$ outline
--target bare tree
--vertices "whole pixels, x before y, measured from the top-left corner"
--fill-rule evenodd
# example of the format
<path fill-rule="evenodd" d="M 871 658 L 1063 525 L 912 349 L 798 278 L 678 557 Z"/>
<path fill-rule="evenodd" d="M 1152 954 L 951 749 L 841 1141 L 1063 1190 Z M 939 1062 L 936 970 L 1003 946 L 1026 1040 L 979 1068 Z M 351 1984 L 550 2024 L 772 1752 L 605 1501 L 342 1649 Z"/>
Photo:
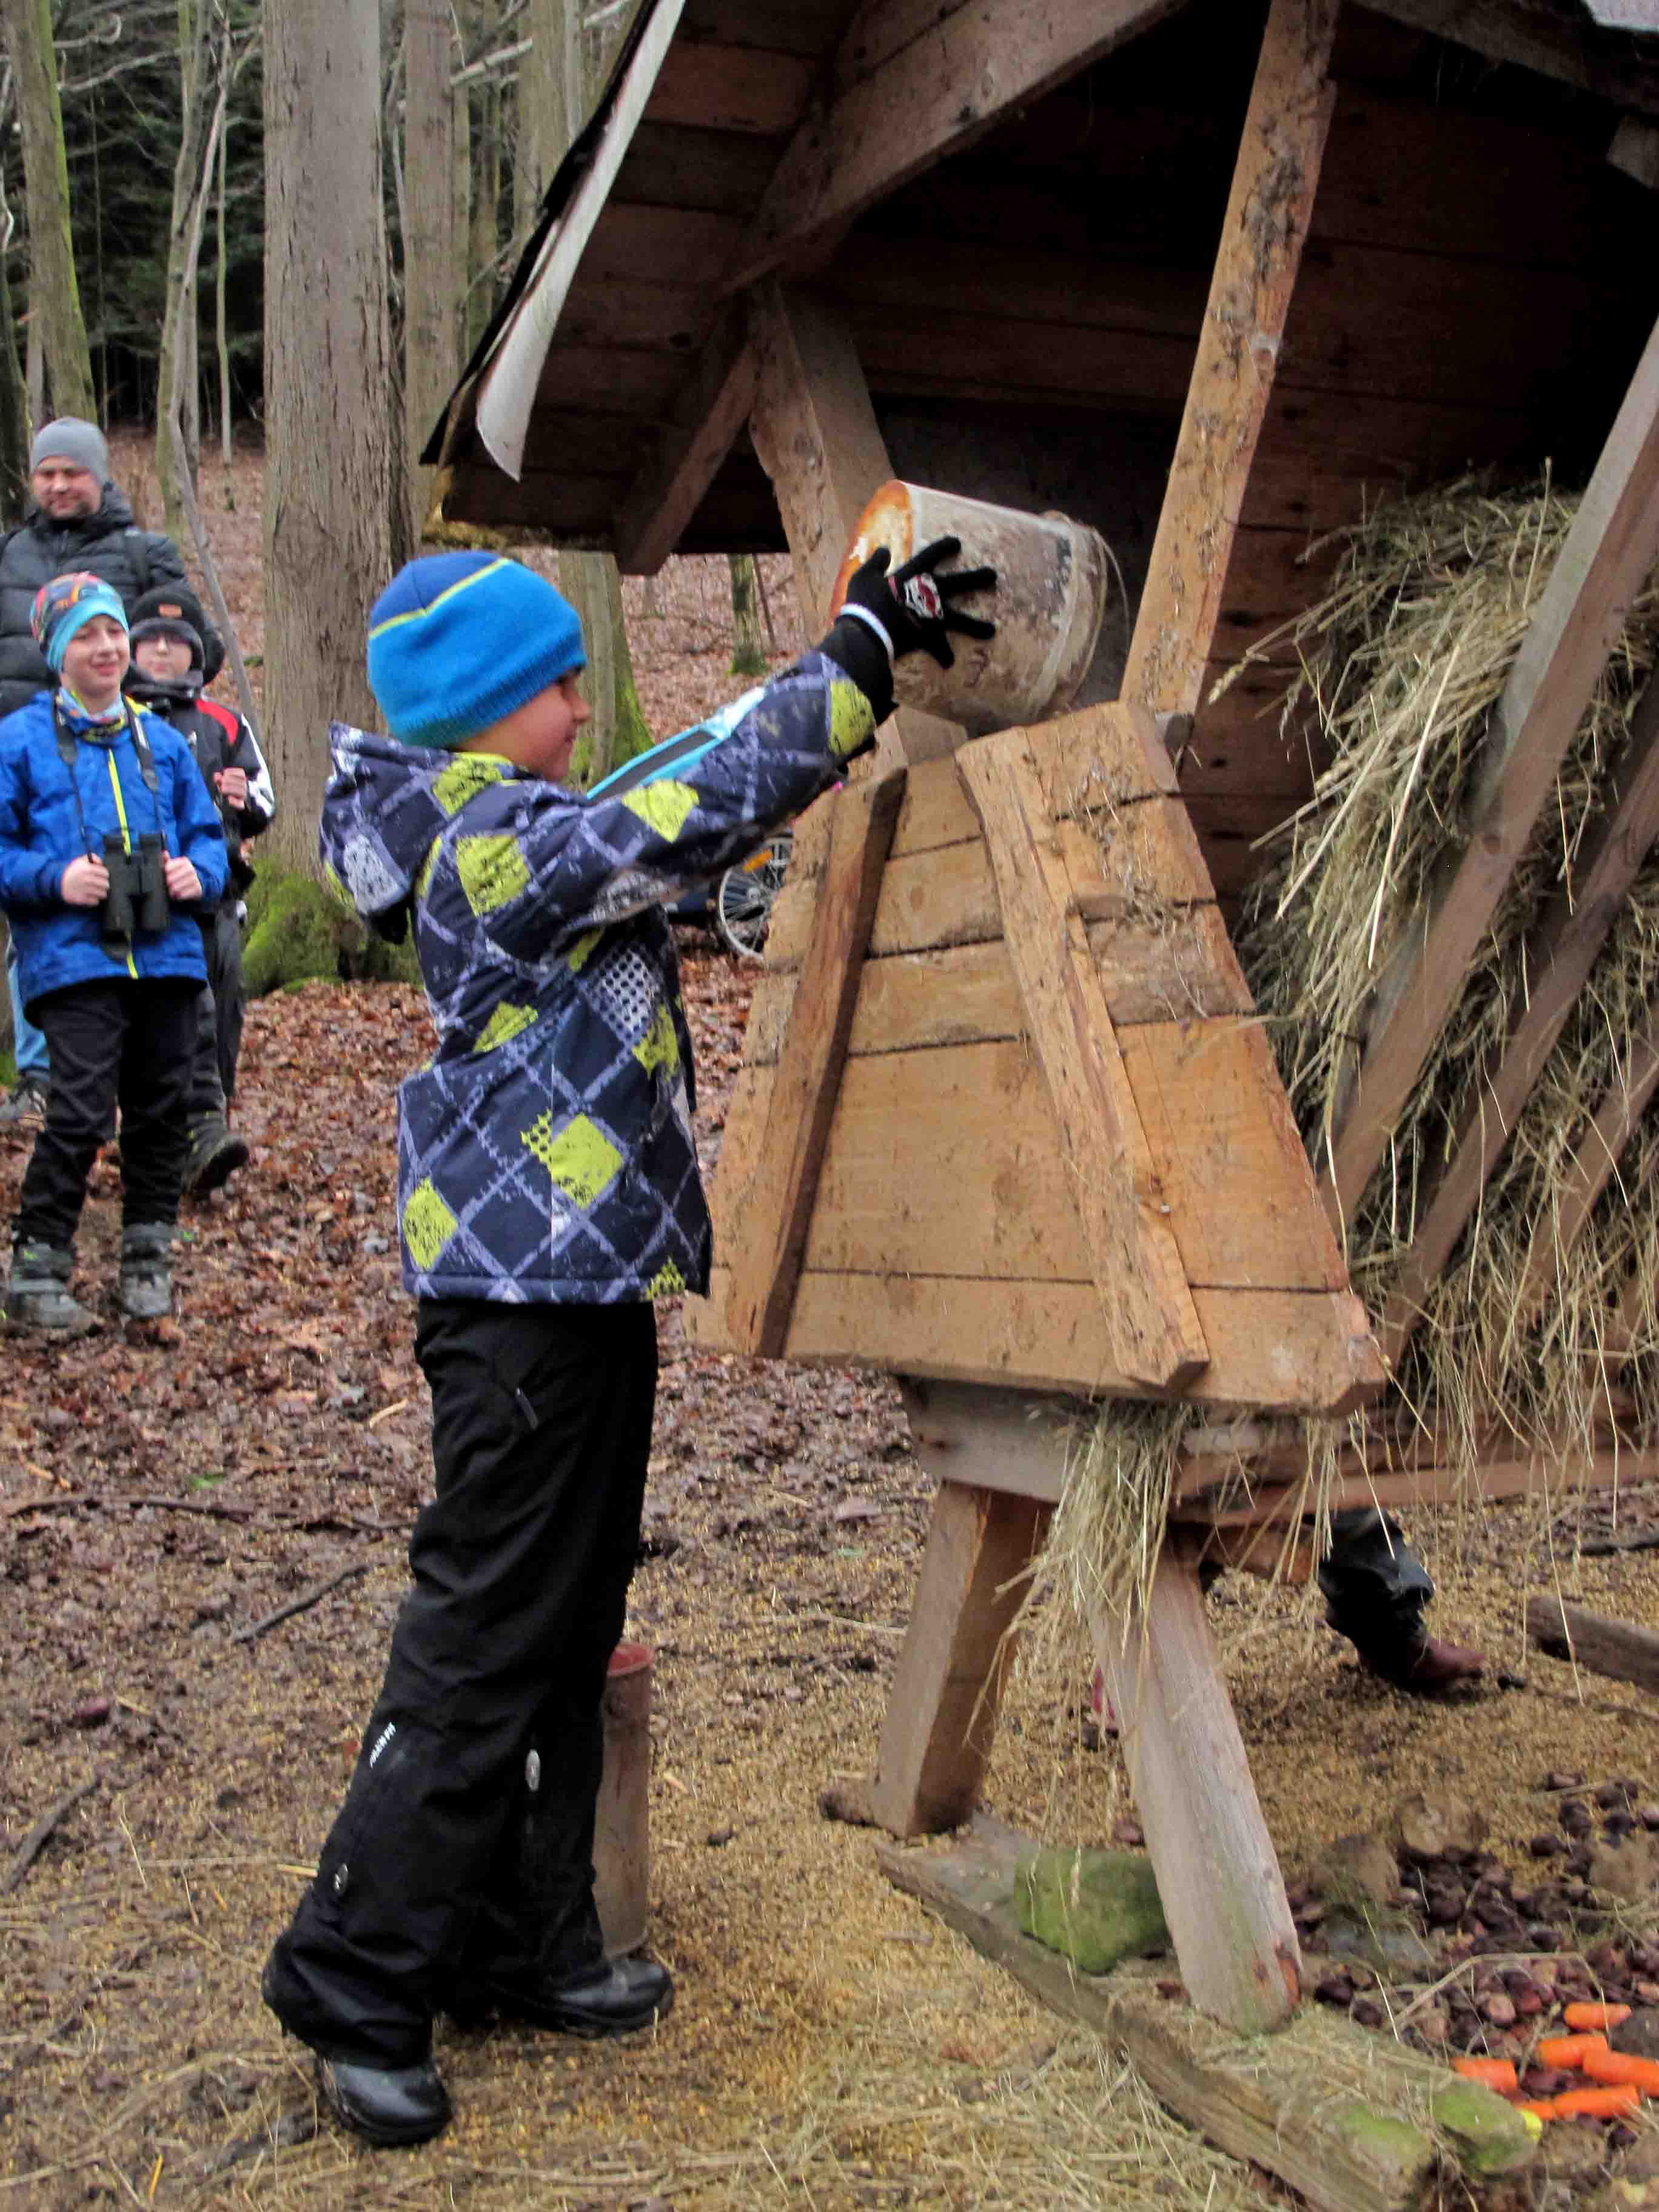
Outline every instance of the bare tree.
<path fill-rule="evenodd" d="M 222 118 L 226 48 L 216 37 L 212 0 L 178 0 L 182 127 L 174 169 L 160 365 L 155 461 L 167 533 L 177 540 L 184 535 L 186 516 L 177 489 L 182 472 L 194 490 L 199 451 L 196 280 L 203 216 L 212 172 L 210 136 L 216 141 L 216 120 Z"/>
<path fill-rule="evenodd" d="M 87 335 L 80 301 L 71 237 L 67 165 L 52 33 L 51 0 L 6 0 L 3 14 L 15 75 L 23 148 L 31 273 L 31 308 L 39 322 L 53 412 L 95 420 L 96 406 Z"/>
<path fill-rule="evenodd" d="M 392 568 L 394 486 L 380 130 L 380 15 L 376 0 L 264 0 L 264 110 L 266 174 L 265 345 L 267 475 L 264 502 L 266 750 L 286 805 L 273 836 L 284 862 L 314 870 L 328 724 L 336 718 L 372 723 L 375 714 L 363 667 L 367 617 Z"/>
<path fill-rule="evenodd" d="M 769 664 L 762 635 L 757 564 L 752 556 L 732 555 L 728 556 L 733 623 L 733 650 L 730 667 L 732 675 L 753 676 L 765 674 Z"/>
<path fill-rule="evenodd" d="M 422 446 L 448 399 L 458 373 L 455 273 L 453 121 L 451 70 L 452 10 L 450 0 L 406 0 L 404 20 L 405 106 L 403 217 L 404 403 L 410 506 L 417 533 L 430 508 L 432 471 L 421 468 L 418 457 Z"/>
<path fill-rule="evenodd" d="M 29 422 L 23 368 L 19 356 L 7 260 L 15 222 L 5 196 L 3 168 L 0 167 L 0 528 L 9 528 L 22 520 L 27 504 Z M 0 100 L 0 128 L 3 128 L 9 108 L 9 98 Z"/>

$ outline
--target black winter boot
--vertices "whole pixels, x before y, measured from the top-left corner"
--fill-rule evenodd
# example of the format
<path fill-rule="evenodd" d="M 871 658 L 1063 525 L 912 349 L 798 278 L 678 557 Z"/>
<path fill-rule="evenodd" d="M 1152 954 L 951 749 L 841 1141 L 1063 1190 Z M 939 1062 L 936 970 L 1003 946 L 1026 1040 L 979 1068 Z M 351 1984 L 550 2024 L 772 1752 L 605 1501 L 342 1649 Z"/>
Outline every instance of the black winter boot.
<path fill-rule="evenodd" d="M 15 1326 L 47 1331 L 76 1334 L 92 1326 L 93 1315 L 69 1292 L 68 1285 L 73 1268 L 73 1250 L 21 1240 L 13 1246 L 9 1285 L 5 1304 L 5 1317 Z"/>
<path fill-rule="evenodd" d="M 137 1224 L 125 1229 L 122 1235 L 119 1279 L 122 1310 L 130 1319 L 160 1320 L 171 1311 L 172 1277 L 170 1253 L 173 1231 L 167 1224 Z"/>
<path fill-rule="evenodd" d="M 246 1142 L 227 1127 L 225 1121 L 216 1115 L 192 1121 L 183 1180 L 184 1192 L 201 1197 L 222 1186 L 232 1174 L 246 1164 L 249 1156 Z"/>

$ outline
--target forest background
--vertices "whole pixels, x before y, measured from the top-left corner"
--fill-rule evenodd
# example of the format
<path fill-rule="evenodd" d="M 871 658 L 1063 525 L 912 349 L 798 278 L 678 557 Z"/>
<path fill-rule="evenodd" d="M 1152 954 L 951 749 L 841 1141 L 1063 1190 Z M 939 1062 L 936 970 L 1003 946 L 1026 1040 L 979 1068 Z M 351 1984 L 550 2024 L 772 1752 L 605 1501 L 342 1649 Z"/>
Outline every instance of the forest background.
<path fill-rule="evenodd" d="M 600 95 L 640 0 L 6 0 L 0 62 L 0 528 L 27 514 L 32 430 L 69 413 L 152 435 L 160 512 L 139 514 L 178 542 L 228 636 L 251 630 L 249 664 L 235 651 L 221 685 L 254 720 L 283 800 L 258 904 L 283 907 L 281 958 L 252 962 L 262 981 L 314 971 L 321 920 L 295 884 L 313 878 L 329 721 L 377 720 L 363 674 L 364 617 L 388 576 L 413 551 L 479 537 L 446 529 L 421 453 L 526 252 L 559 162 Z M 555 576 L 583 618 L 595 715 L 576 768 L 591 778 L 647 744 L 617 569 L 606 554 L 539 550 L 520 536 L 513 549 Z M 257 623 L 221 588 L 226 526 L 198 497 L 203 441 L 216 454 L 216 496 L 230 496 L 233 447 L 263 452 L 266 463 Z M 730 558 L 731 673 L 760 674 L 778 652 L 778 629 L 752 559 Z M 629 598 L 651 614 L 659 594 L 650 581 Z"/>

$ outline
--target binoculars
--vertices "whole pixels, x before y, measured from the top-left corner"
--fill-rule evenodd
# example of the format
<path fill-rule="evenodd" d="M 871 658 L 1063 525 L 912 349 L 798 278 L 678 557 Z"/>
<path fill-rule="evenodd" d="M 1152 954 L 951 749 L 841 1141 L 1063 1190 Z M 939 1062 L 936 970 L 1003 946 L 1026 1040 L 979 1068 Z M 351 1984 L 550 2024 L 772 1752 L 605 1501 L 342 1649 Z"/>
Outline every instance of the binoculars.
<path fill-rule="evenodd" d="M 100 908 L 100 934 L 107 943 L 130 943 L 135 934 L 156 934 L 167 928 L 170 914 L 170 902 L 164 874 L 165 853 L 159 833 L 141 834 L 136 851 L 125 851 L 121 836 L 112 832 L 104 839 L 102 857 L 110 884 Z"/>

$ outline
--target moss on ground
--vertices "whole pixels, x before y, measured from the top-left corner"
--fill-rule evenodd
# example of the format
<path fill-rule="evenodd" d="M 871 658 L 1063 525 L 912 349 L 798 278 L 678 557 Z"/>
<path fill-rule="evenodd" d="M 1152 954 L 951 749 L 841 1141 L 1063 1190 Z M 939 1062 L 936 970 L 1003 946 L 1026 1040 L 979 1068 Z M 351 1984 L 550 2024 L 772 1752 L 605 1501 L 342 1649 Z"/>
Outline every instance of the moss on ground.
<path fill-rule="evenodd" d="M 376 935 L 356 915 L 344 912 L 325 885 L 307 875 L 279 870 L 263 865 L 248 896 L 249 926 L 242 956 L 246 988 L 250 998 L 315 979 L 421 981 L 411 939 L 392 945 Z"/>

